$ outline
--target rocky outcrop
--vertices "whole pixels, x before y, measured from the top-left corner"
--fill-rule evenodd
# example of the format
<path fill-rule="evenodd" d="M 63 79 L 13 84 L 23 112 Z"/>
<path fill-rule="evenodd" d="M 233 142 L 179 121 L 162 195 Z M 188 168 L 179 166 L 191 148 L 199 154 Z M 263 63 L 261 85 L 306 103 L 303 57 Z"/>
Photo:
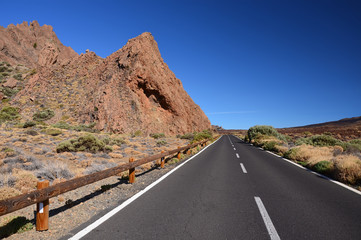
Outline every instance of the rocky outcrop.
<path fill-rule="evenodd" d="M 37 23 L 32 22 L 29 27 L 26 23 L 0 31 L 16 32 L 20 29 L 24 32 L 37 32 L 37 37 L 41 31 L 44 38 L 37 38 L 37 46 L 42 50 L 36 50 L 32 44 L 35 40 L 23 41 L 18 35 L 8 34 L 15 41 L 26 47 L 16 50 L 1 52 L 0 59 L 6 55 L 18 63 L 22 63 L 37 67 L 37 72 L 26 83 L 23 89 L 13 98 L 12 103 L 20 108 L 24 118 L 30 118 L 34 112 L 42 108 L 49 108 L 55 111 L 55 116 L 49 123 L 64 120 L 70 123 L 89 123 L 96 122 L 96 129 L 122 133 L 130 133 L 139 130 L 146 134 L 152 133 L 179 134 L 207 129 L 211 127 L 208 119 L 199 106 L 195 104 L 188 94 L 184 90 L 181 82 L 163 61 L 156 42 L 150 33 L 144 33 L 137 37 L 129 40 L 125 46 L 105 59 L 90 51 L 80 55 L 74 54 L 72 50 L 63 46 L 60 42 L 45 40 L 56 38 L 50 26 L 39 27 Z M 28 52 L 27 56 L 22 51 Z M 26 50 L 30 46 L 32 50 Z M 5 44 L 7 50 L 9 45 Z"/>
<path fill-rule="evenodd" d="M 6 28 L 0 26 L 0 59 L 10 63 L 13 65 L 21 64 L 31 68 L 36 68 L 40 66 L 44 66 L 49 67 L 56 63 L 62 64 L 79 55 L 69 47 L 64 46 L 57 37 L 51 26 L 45 25 L 41 27 L 37 21 L 32 21 L 30 25 L 26 22 L 16 25 L 11 24 Z"/>

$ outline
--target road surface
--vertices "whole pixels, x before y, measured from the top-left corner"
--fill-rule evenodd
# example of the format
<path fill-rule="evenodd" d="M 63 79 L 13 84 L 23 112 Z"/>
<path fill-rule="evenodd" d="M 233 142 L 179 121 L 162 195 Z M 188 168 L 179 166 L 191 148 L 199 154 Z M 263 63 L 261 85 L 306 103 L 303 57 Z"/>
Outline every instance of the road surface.
<path fill-rule="evenodd" d="M 281 158 L 243 142 L 234 136 L 224 136 L 190 161 L 132 202 L 106 221 L 85 235 L 82 239 L 186 239 L 339 239 L 361 239 L 361 195 L 351 191 L 287 162 Z"/>

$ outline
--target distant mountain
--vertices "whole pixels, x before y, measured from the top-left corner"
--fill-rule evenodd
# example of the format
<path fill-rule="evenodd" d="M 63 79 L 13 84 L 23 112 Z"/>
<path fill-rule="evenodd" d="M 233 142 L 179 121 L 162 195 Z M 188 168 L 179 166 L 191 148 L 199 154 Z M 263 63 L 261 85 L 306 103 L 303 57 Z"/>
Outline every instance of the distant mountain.
<path fill-rule="evenodd" d="M 0 61 L 5 61 L 11 64 L 13 69 L 20 69 L 19 63 L 28 68 L 28 72 L 22 72 L 23 81 L 17 94 L 11 97 L 11 104 L 20 108 L 23 119 L 31 119 L 33 113 L 42 109 L 52 109 L 56 115 L 48 123 L 63 121 L 70 123 L 96 123 L 96 129 L 124 133 L 134 132 L 139 130 L 145 133 L 152 133 L 179 134 L 207 129 L 211 128 L 210 122 L 200 107 L 196 105 L 184 89 L 181 82 L 163 61 L 156 42 L 150 33 L 144 33 L 137 37 L 129 40 L 124 47 L 104 59 L 89 50 L 84 54 L 79 55 L 70 48 L 63 45 L 58 39 L 50 26 L 41 26 L 35 21 L 29 25 L 25 22 L 17 26 L 11 25 L 6 28 L 0 28 Z M 11 77 L 6 77 L 3 81 L 7 85 Z M 12 79 L 12 86 L 17 86 L 16 80 Z"/>

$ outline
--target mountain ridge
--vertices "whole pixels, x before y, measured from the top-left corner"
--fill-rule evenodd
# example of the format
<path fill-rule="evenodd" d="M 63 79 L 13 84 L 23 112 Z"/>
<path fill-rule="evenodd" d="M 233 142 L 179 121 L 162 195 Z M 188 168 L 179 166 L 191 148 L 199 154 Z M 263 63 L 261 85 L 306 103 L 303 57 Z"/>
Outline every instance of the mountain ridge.
<path fill-rule="evenodd" d="M 83 123 L 83 124 L 96 123 L 95 127 L 100 130 L 123 133 L 135 132 L 139 130 L 146 133 L 162 132 L 166 134 L 182 134 L 187 132 L 200 131 L 211 127 L 209 120 L 201 109 L 184 90 L 181 82 L 168 67 L 161 57 L 157 43 L 151 34 L 147 32 L 129 40 L 126 45 L 106 58 L 102 58 L 90 51 L 78 55 L 70 48 L 63 46 L 59 40 L 53 40 L 56 36 L 51 27 L 45 25 L 40 27 L 37 22 L 31 22 L 28 28 L 34 28 L 34 32 L 41 32 L 36 37 L 42 50 L 32 49 L 28 51 L 23 50 L 35 47 L 30 44 L 35 40 L 25 42 L 19 51 L 7 49 L 18 47 L 13 44 L 8 45 L 3 40 L 3 47 L 0 51 L 0 59 L 7 60 L 13 64 L 20 64 L 27 63 L 29 68 L 35 68 L 37 72 L 30 76 L 26 76 L 23 88 L 11 99 L 11 103 L 21 109 L 21 114 L 25 120 L 30 120 L 34 112 L 44 109 L 50 109 L 55 112 L 55 116 L 47 122 L 51 124 L 60 121 Z M 11 31 L 6 31 L 11 33 L 26 29 L 27 22 L 16 26 L 10 26 Z M 53 46 L 39 35 L 51 37 Z M 28 53 L 30 56 L 17 57 L 16 52 Z M 16 34 L 21 36 L 32 31 L 24 30 L 24 34 Z M 11 37 L 2 37 L 1 39 L 8 39 Z"/>

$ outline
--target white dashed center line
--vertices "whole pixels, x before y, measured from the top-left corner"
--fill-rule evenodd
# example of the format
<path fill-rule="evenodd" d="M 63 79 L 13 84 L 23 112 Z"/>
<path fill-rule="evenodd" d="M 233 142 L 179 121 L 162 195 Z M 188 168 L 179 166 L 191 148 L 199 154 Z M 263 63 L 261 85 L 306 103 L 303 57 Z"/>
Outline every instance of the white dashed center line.
<path fill-rule="evenodd" d="M 262 202 L 260 198 L 255 196 L 256 197 L 254 197 L 260 212 L 266 226 L 268 232 L 270 236 L 271 240 L 280 240 L 280 238 L 272 222 L 270 217 L 267 212 L 265 207 Z"/>
<path fill-rule="evenodd" d="M 243 173 L 247 173 L 247 171 L 244 166 L 243 163 L 240 163 L 240 165 L 242 169 Z"/>
<path fill-rule="evenodd" d="M 239 154 L 237 153 L 236 152 L 236 157 L 239 158 L 240 158 Z"/>

